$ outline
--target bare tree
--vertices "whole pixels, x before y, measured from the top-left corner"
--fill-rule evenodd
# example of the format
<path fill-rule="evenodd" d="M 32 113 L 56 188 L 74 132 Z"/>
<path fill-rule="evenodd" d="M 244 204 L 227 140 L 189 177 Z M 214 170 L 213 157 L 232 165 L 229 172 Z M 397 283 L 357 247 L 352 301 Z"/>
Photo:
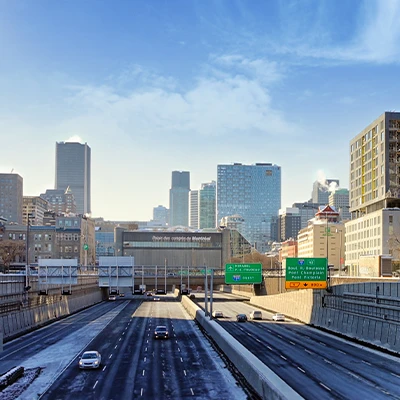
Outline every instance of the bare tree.
<path fill-rule="evenodd" d="M 2 261 L 4 273 L 8 273 L 10 268 L 10 264 L 19 260 L 16 259 L 21 259 L 25 251 L 25 242 L 21 241 L 5 240 L 0 242 L 0 257 Z"/>

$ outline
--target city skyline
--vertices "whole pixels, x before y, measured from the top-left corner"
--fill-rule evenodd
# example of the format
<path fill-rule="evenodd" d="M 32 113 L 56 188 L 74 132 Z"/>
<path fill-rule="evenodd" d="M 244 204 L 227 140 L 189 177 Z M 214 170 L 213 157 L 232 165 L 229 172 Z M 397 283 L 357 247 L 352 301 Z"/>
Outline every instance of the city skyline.
<path fill-rule="evenodd" d="M 397 67 L 400 53 L 398 19 L 400 15 L 400 4 L 392 1 L 319 2 L 273 1 L 263 3 L 220 1 L 195 2 L 179 0 L 170 5 L 157 0 L 146 2 L 99 3 L 94 1 L 58 3 L 42 0 L 33 3 L 21 1 L 0 3 L 0 11 L 7 22 L 0 27 L 0 46 L 2 53 L 0 72 L 0 109 L 2 152 L 0 172 L 9 174 L 12 169 L 23 178 L 25 196 L 38 196 L 54 186 L 54 143 L 62 141 L 86 142 L 92 149 L 92 178 L 91 203 L 92 215 L 110 220 L 151 220 L 153 208 L 159 205 L 169 206 L 170 173 L 177 170 L 190 171 L 192 189 L 217 178 L 217 165 L 236 163 L 248 164 L 271 163 L 282 167 L 282 207 L 310 200 L 313 182 L 321 175 L 340 180 L 341 187 L 349 188 L 349 142 L 372 121 L 398 105 Z"/>

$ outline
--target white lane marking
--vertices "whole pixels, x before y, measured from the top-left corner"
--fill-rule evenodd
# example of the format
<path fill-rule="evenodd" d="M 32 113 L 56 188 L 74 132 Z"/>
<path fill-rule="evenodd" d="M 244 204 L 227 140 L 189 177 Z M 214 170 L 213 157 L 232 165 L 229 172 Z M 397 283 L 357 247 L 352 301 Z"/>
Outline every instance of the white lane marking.
<path fill-rule="evenodd" d="M 280 355 L 281 358 L 285 360 L 287 360 L 287 358 L 282 355 Z"/>
<path fill-rule="evenodd" d="M 122 335 L 126 334 L 124 333 L 126 332 L 122 332 Z"/>
<path fill-rule="evenodd" d="M 400 378 L 400 375 L 396 374 L 392 372 L 391 371 L 391 375 L 396 377 L 399 378 Z"/>
<path fill-rule="evenodd" d="M 102 371 L 106 371 L 105 370 L 107 366 L 105 365 L 102 370 Z"/>
<path fill-rule="evenodd" d="M 268 349 L 272 351 L 272 348 L 269 346 L 267 346 Z"/>
<path fill-rule="evenodd" d="M 183 364 L 183 361 L 182 356 L 180 359 Z"/>
<path fill-rule="evenodd" d="M 257 339 L 255 340 L 259 343 L 261 343 L 261 340 Z"/>
<path fill-rule="evenodd" d="M 183 371 L 185 376 L 187 375 L 186 372 L 186 370 Z"/>
<path fill-rule="evenodd" d="M 129 328 L 127 327 L 124 329 L 127 330 Z"/>
<path fill-rule="evenodd" d="M 113 355 L 112 353 L 109 357 L 109 359 L 111 359 Z"/>
<path fill-rule="evenodd" d="M 326 344 L 322 342 L 319 342 L 321 345 L 326 346 Z"/>
<path fill-rule="evenodd" d="M 142 376 L 146 375 L 145 374 L 145 370 L 142 371 Z"/>
<path fill-rule="evenodd" d="M 94 389 L 95 389 L 96 385 L 97 387 L 98 381 L 99 380 L 97 380 L 94 385 L 93 388 Z"/>
<path fill-rule="evenodd" d="M 331 389 L 327 386 L 321 382 L 319 382 L 320 385 L 326 389 L 326 390 L 331 391 Z"/>
<path fill-rule="evenodd" d="M 312 352 L 307 349 L 305 349 L 305 353 L 306 352 L 311 355 L 314 354 Z"/>
<path fill-rule="evenodd" d="M 145 351 L 146 353 L 148 348 L 146 346 Z"/>
<path fill-rule="evenodd" d="M 297 367 L 297 369 L 304 373 L 305 373 L 305 369 L 304 371 L 301 367 Z"/>
<path fill-rule="evenodd" d="M 194 392 L 192 388 L 190 388 L 192 394 L 194 397 Z"/>
<path fill-rule="evenodd" d="M 119 345 L 115 345 L 114 349 L 116 349 L 118 346 Z"/>
<path fill-rule="evenodd" d="M 362 360 L 362 364 L 363 363 L 370 366 L 372 364 L 364 360 Z"/>
<path fill-rule="evenodd" d="M 123 338 L 119 338 L 119 341 L 123 340 L 121 339 Z"/>
<path fill-rule="evenodd" d="M 297 345 L 293 342 L 292 341 L 288 342 L 293 345 Z"/>
<path fill-rule="evenodd" d="M 146 362 L 147 358 L 145 356 L 144 358 L 144 362 Z"/>
<path fill-rule="evenodd" d="M 276 335 L 280 338 L 282 338 L 282 336 L 278 334 Z"/>
<path fill-rule="evenodd" d="M 143 396 L 143 392 L 144 392 L 143 388 L 141 388 L 141 396 Z"/>
<path fill-rule="evenodd" d="M 340 352 L 342 354 L 346 355 L 347 353 L 341 350 L 338 350 L 338 352 Z"/>
<path fill-rule="evenodd" d="M 332 363 L 331 361 L 324 358 L 324 361 L 329 364 L 333 364 Z"/>

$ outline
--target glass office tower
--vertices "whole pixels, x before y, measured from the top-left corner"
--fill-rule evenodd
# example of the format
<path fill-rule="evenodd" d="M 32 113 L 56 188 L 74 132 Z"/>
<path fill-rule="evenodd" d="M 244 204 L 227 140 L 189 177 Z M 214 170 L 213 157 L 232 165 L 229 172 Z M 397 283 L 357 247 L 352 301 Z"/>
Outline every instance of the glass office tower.
<path fill-rule="evenodd" d="M 182 226 L 189 227 L 189 203 L 190 181 L 190 172 L 184 171 L 172 171 L 172 182 L 170 192 L 170 226 Z"/>
<path fill-rule="evenodd" d="M 91 213 L 91 150 L 88 145 L 74 142 L 56 142 L 56 166 L 55 189 L 65 190 L 69 187 L 75 197 L 77 213 L 82 214 Z"/>
<path fill-rule="evenodd" d="M 221 218 L 233 215 L 240 215 L 244 220 L 241 231 L 244 237 L 260 252 L 265 252 L 268 247 L 268 243 L 271 239 L 271 222 L 273 217 L 277 216 L 281 205 L 281 167 L 268 163 L 257 163 L 253 165 L 245 165 L 238 163 L 228 165 L 218 165 L 217 170 L 217 222 L 220 223 Z"/>

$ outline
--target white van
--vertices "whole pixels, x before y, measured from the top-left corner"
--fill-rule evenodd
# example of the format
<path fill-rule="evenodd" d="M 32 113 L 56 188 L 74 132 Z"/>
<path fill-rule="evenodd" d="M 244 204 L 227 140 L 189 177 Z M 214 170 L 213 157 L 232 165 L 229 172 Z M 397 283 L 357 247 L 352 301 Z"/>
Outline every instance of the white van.
<path fill-rule="evenodd" d="M 250 319 L 255 320 L 262 320 L 262 312 L 258 310 L 254 310 L 250 312 Z"/>

